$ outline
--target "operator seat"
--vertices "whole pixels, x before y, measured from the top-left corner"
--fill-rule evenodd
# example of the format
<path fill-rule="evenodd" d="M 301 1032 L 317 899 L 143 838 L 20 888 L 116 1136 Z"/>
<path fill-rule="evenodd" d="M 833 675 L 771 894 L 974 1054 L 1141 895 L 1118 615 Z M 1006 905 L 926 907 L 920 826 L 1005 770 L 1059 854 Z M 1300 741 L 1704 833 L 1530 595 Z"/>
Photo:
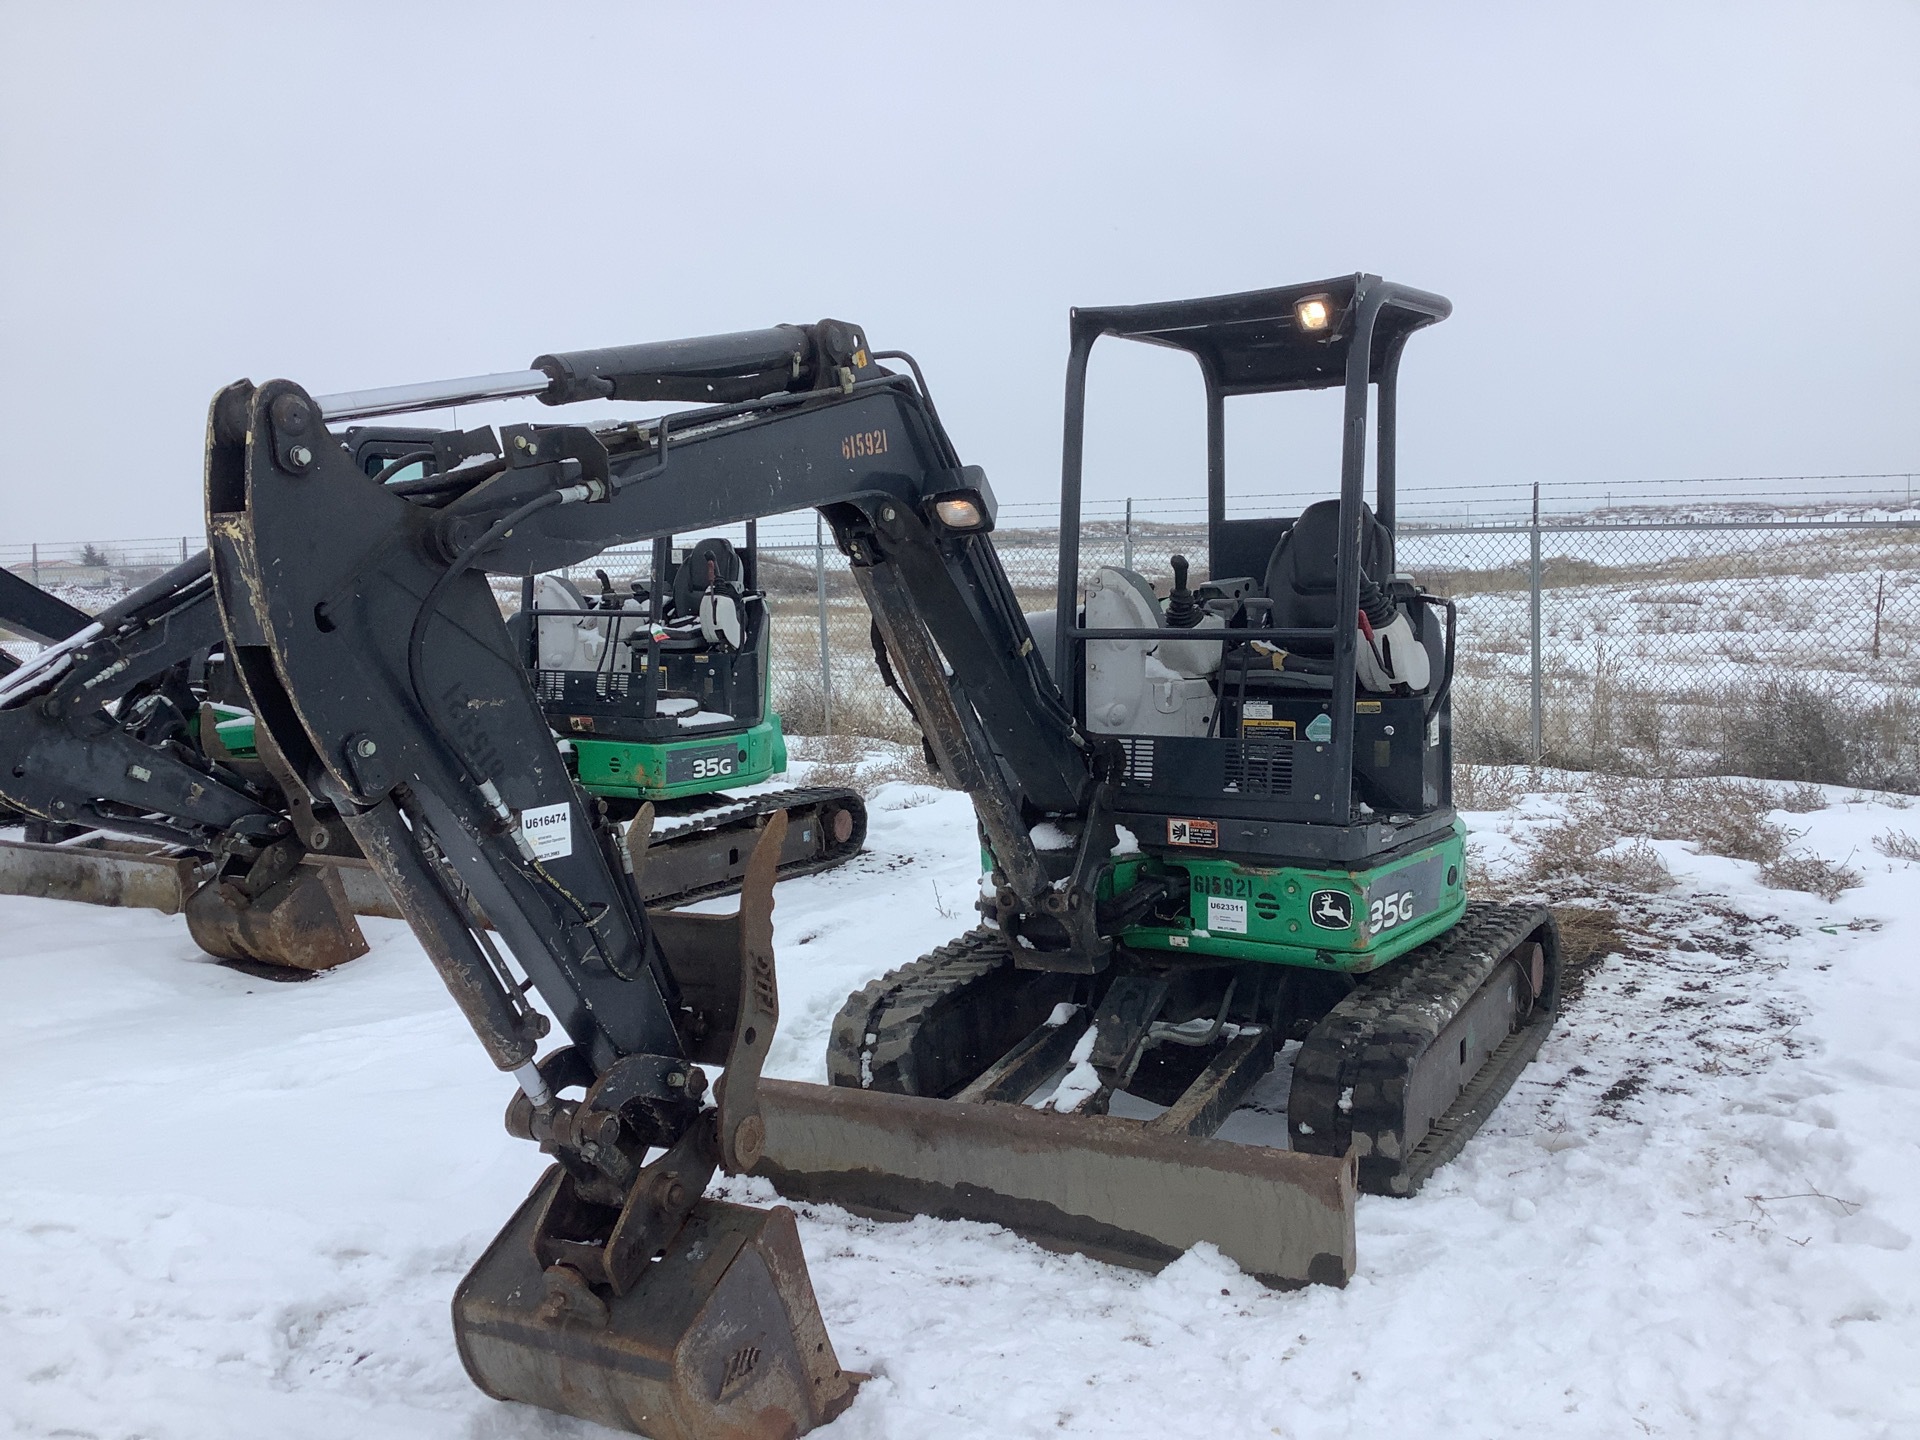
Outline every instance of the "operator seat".
<path fill-rule="evenodd" d="M 1275 546 L 1267 568 L 1266 587 L 1271 605 L 1270 624 L 1277 628 L 1336 628 L 1336 605 L 1339 501 L 1327 499 L 1307 507 Z M 1362 576 L 1383 585 L 1394 572 L 1393 536 L 1362 503 Z M 1428 654 L 1429 692 L 1447 672 L 1443 629 L 1427 606 L 1408 607 L 1415 638 Z M 1303 673 L 1275 672 L 1287 678 L 1280 680 L 1254 672 L 1262 684 L 1279 684 L 1280 688 L 1325 687 L 1328 679 Z M 1334 647 L 1332 638 L 1291 643 L 1288 648 L 1300 656 L 1321 659 L 1331 656 Z"/>
<path fill-rule="evenodd" d="M 743 579 L 744 567 L 739 553 L 727 539 L 715 536 L 702 539 L 690 549 L 674 577 L 671 588 L 674 618 L 685 620 L 697 615 L 701 597 L 709 586 L 738 586 Z"/>
<path fill-rule="evenodd" d="M 1335 625 L 1339 500 L 1324 500 L 1306 507 L 1273 549 L 1265 575 L 1265 589 L 1272 603 L 1270 624 L 1277 628 L 1330 628 Z M 1393 570 L 1392 536 L 1363 502 L 1362 509 L 1362 571 L 1369 578 L 1382 583 Z M 1305 653 L 1331 653 L 1331 641 L 1294 647 Z"/>

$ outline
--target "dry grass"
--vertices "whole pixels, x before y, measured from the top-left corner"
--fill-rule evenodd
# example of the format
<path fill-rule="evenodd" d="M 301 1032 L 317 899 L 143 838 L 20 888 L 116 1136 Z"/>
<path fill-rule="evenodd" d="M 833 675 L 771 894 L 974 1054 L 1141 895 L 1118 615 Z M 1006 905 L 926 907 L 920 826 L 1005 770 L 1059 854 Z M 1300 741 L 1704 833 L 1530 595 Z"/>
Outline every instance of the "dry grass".
<path fill-rule="evenodd" d="M 1541 762 L 1559 768 L 1648 776 L 1737 775 L 1794 784 L 1780 809 L 1818 809 L 1825 801 L 1813 787 L 1825 783 L 1896 792 L 1920 792 L 1920 694 L 1898 691 L 1876 699 L 1842 695 L 1790 677 L 1737 689 L 1652 689 L 1628 683 L 1626 666 L 1614 654 L 1601 649 L 1590 672 L 1563 672 L 1548 664 L 1543 702 Z M 1524 678 L 1499 671 L 1488 656 L 1466 649 L 1453 695 L 1453 744 L 1457 762 L 1509 765 L 1531 762 L 1530 713 Z"/>
<path fill-rule="evenodd" d="M 1903 830 L 1891 830 L 1874 838 L 1872 843 L 1876 851 L 1887 858 L 1911 861 L 1920 861 L 1920 838 Z"/>
<path fill-rule="evenodd" d="M 1675 882 L 1669 867 L 1644 837 L 1626 837 L 1607 812 L 1586 797 L 1579 798 L 1564 818 L 1533 830 L 1522 843 L 1529 852 L 1527 875 L 1533 880 L 1543 882 L 1583 881 L 1645 893 L 1657 893 L 1671 888 Z"/>
<path fill-rule="evenodd" d="M 1829 902 L 1837 900 L 1842 892 L 1861 883 L 1862 877 L 1858 871 L 1819 856 L 1803 853 L 1792 853 L 1761 867 L 1760 876 L 1763 883 L 1773 888 L 1798 890 L 1816 895 Z"/>
<path fill-rule="evenodd" d="M 1590 790 L 1582 803 L 1601 812 L 1617 834 L 1685 841 L 1710 854 L 1765 864 L 1783 854 L 1792 836 L 1768 817 L 1781 806 L 1773 789 L 1757 782 L 1721 778 L 1685 781 L 1659 781 L 1633 777 L 1610 777 Z"/>
<path fill-rule="evenodd" d="M 1862 878 L 1850 867 L 1790 847 L 1798 837 L 1770 817 L 1783 807 L 1777 789 L 1758 782 L 1732 779 L 1661 782 L 1627 777 L 1611 777 L 1570 798 L 1567 816 L 1523 835 L 1519 840 L 1528 857 L 1527 877 L 1536 882 L 1579 882 L 1648 894 L 1669 890 L 1675 879 L 1651 841 L 1682 840 L 1707 853 L 1758 864 L 1762 882 L 1775 888 L 1803 890 L 1831 901 Z M 1905 837 L 1920 859 L 1920 840 Z M 1806 794 L 1789 796 L 1804 804 Z"/>
<path fill-rule="evenodd" d="M 891 781 L 944 787 L 945 781 L 929 769 L 916 739 L 912 745 L 875 740 L 846 732 L 829 736 L 798 737 L 791 746 L 793 759 L 807 764 L 806 784 L 868 790 Z"/>
<path fill-rule="evenodd" d="M 1577 1000 L 1588 979 L 1603 960 L 1627 950 L 1632 942 L 1622 925 L 1619 911 L 1605 904 L 1571 904 L 1551 907 L 1561 938 L 1562 981 L 1561 1000 L 1563 1008 Z"/>
<path fill-rule="evenodd" d="M 1522 792 L 1518 774 L 1513 767 L 1469 764 L 1456 765 L 1454 776 L 1453 796 L 1456 807 L 1465 810 L 1488 811 L 1504 811 L 1512 806 Z"/>
<path fill-rule="evenodd" d="M 1710 779 L 1675 785 L 1642 785 L 1646 789 L 1658 791 L 1667 804 L 1664 829 L 1673 838 L 1691 841 L 1704 852 L 1765 865 L 1781 858 L 1791 837 L 1768 817 L 1781 806 L 1772 788 L 1752 781 Z"/>
<path fill-rule="evenodd" d="M 1811 813 L 1827 807 L 1826 793 L 1818 786 L 1804 781 L 1788 786 L 1781 796 L 1778 808 L 1794 814 Z"/>
<path fill-rule="evenodd" d="M 831 737 L 862 737 L 918 747 L 920 737 L 917 725 L 896 696 L 884 685 L 877 672 L 858 685 L 836 685 L 832 698 Z M 818 682 L 807 684 L 794 683 L 783 688 L 779 706 L 784 730 L 791 735 L 827 738 L 827 719 Z"/>

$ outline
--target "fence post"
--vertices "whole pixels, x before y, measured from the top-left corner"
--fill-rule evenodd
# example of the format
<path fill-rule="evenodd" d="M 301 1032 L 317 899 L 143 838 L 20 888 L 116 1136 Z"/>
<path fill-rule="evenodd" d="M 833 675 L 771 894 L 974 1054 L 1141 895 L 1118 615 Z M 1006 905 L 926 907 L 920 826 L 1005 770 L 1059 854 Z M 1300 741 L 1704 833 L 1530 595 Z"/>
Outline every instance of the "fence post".
<path fill-rule="evenodd" d="M 188 558 L 189 553 L 188 549 L 190 537 L 182 536 L 180 547 L 180 560 L 183 565 Z"/>
<path fill-rule="evenodd" d="M 1530 743 L 1532 763 L 1539 766 L 1543 759 L 1542 606 L 1542 573 L 1539 484 L 1536 480 L 1532 488 L 1529 575 L 1531 640 L 1530 645 Z"/>
<path fill-rule="evenodd" d="M 1134 541 L 1132 521 L 1133 499 L 1129 496 L 1126 501 L 1124 529 L 1124 568 L 1132 571 Z"/>
<path fill-rule="evenodd" d="M 816 535 L 815 539 L 816 581 L 818 608 L 820 677 L 823 711 L 823 732 L 829 736 L 832 732 L 831 705 L 831 666 L 829 632 L 829 617 L 824 560 L 823 525 L 822 517 L 816 511 Z"/>
<path fill-rule="evenodd" d="M 35 586 L 39 587 L 41 583 L 41 577 L 39 559 L 39 547 L 36 541 L 32 546 L 32 557 L 31 561 L 32 579 Z"/>

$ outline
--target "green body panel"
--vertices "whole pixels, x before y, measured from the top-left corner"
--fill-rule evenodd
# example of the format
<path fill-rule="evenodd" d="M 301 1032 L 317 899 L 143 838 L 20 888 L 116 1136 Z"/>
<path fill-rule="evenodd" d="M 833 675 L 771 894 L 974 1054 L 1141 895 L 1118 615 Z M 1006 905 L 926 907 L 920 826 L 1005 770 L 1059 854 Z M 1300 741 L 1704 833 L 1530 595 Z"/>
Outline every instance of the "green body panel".
<path fill-rule="evenodd" d="M 1189 912 L 1180 926 L 1140 925 L 1125 930 L 1117 938 L 1129 947 L 1358 973 L 1371 972 L 1453 926 L 1466 907 L 1465 825 L 1456 821 L 1452 834 L 1433 845 L 1374 867 L 1351 870 L 1245 866 L 1226 859 L 1144 856 L 1116 864 L 1105 894 L 1121 894 L 1147 876 L 1181 869 L 1191 877 Z M 1348 924 L 1336 926 L 1343 903 Z M 1328 891 L 1345 899 L 1325 900 Z"/>
<path fill-rule="evenodd" d="M 216 721 L 216 731 L 222 744 L 237 758 L 249 759 L 257 758 L 255 743 L 255 723 L 251 714 L 216 704 L 213 707 Z"/>
<path fill-rule="evenodd" d="M 668 800 L 757 783 L 786 770 L 787 754 L 778 714 L 760 724 L 734 734 L 659 743 L 572 738 L 571 765 L 580 784 L 589 792 L 612 798 Z"/>
<path fill-rule="evenodd" d="M 757 783 L 787 770 L 787 749 L 777 713 L 761 724 L 735 734 L 662 743 L 649 743 L 572 739 L 571 767 L 584 790 L 611 798 L 668 800 Z M 216 706 L 216 729 L 224 746 L 239 759 L 255 756 L 254 719 L 246 713 Z M 666 777 L 675 756 L 687 762 L 672 769 L 700 767 L 702 773 L 670 783 Z"/>

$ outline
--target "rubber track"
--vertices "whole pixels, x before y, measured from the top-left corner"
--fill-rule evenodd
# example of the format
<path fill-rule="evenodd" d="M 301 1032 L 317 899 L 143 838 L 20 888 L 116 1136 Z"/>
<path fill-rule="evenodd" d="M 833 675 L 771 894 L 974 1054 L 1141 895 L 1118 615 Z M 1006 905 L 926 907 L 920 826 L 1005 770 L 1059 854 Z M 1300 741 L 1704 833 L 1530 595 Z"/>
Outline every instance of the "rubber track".
<path fill-rule="evenodd" d="M 1071 997 L 1074 977 L 1016 969 L 1003 937 L 993 930 L 978 928 L 869 984 L 846 1000 L 832 1026 L 826 1059 L 830 1084 L 942 1098 L 956 1092 L 1046 1019 L 1056 1002 Z"/>
<path fill-rule="evenodd" d="M 763 816 L 785 809 L 791 814 L 808 808 L 819 809 L 831 804 L 852 812 L 855 821 L 850 837 L 814 859 L 783 864 L 777 872 L 777 880 L 829 870 L 852 859 L 863 848 L 867 825 L 864 799 L 857 791 L 836 787 L 804 787 L 763 794 L 697 812 L 657 818 L 648 850 L 672 845 L 677 840 L 734 828 L 747 829 Z M 735 878 L 647 899 L 649 907 L 668 908 L 738 892 L 739 882 Z"/>
<path fill-rule="evenodd" d="M 1336 1156 L 1357 1148 L 1361 1189 L 1376 1194 L 1411 1195 L 1434 1169 L 1455 1155 L 1507 1092 L 1554 1022 L 1558 996 L 1558 942 L 1549 912 L 1539 907 L 1473 902 L 1456 927 L 1369 977 L 1314 1027 L 1295 1059 L 1288 1115 L 1293 1148 Z M 1408 1145 L 1404 1138 L 1404 1097 L 1409 1079 L 1437 1037 L 1516 948 L 1544 929 L 1547 971 L 1544 992 L 1527 1023 L 1501 1043 L 1427 1134 Z"/>

